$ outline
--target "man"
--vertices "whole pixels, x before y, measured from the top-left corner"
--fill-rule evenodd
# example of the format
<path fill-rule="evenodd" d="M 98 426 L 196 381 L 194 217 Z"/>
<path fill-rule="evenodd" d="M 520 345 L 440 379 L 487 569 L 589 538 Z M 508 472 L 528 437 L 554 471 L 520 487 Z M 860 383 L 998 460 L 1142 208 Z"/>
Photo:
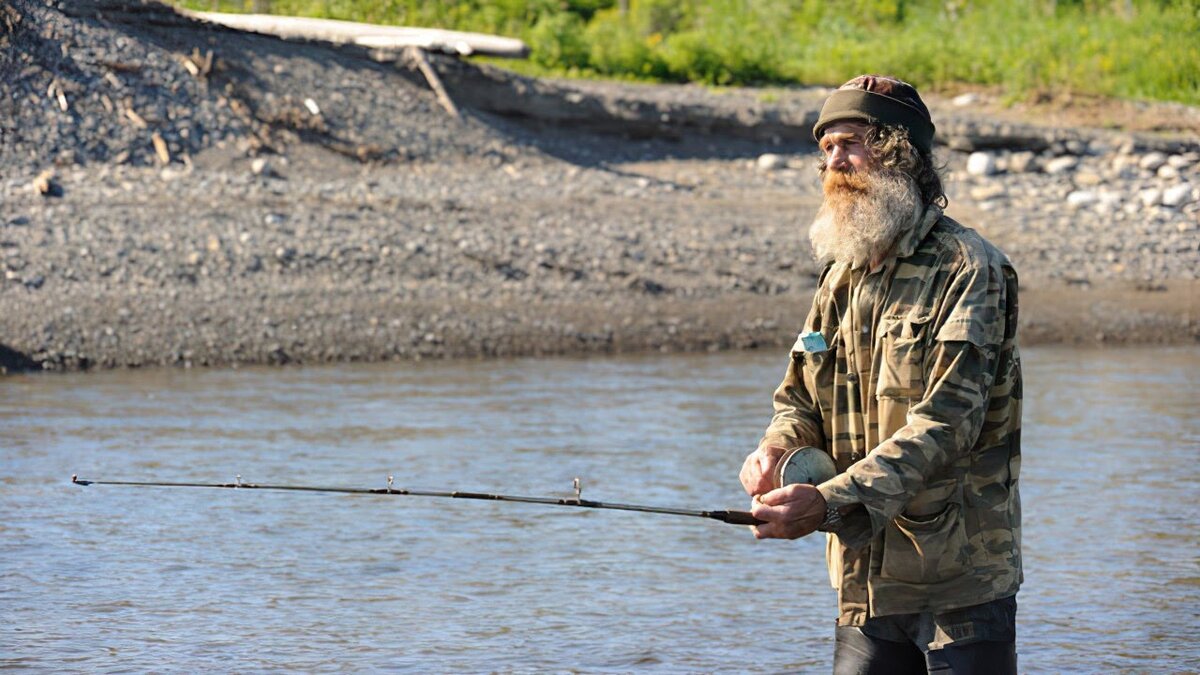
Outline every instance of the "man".
<path fill-rule="evenodd" d="M 911 85 L 889 77 L 867 75 L 848 81 L 826 100 L 813 133 L 820 146 L 824 199 L 809 234 L 816 255 L 826 266 L 785 377 L 774 396 L 775 416 L 755 451 L 746 458 L 739 478 L 753 498 L 756 537 L 793 539 L 819 530 L 827 532 L 827 563 L 839 601 L 834 658 L 834 673 L 1016 673 L 1015 598 L 1021 579 L 1019 496 L 1021 376 L 1017 344 L 1017 277 L 1006 256 L 976 233 L 942 214 L 946 199 L 931 154 L 935 129 L 926 106 Z M 775 485 L 774 473 L 787 450 L 813 445 L 831 456 L 839 474 L 820 485 Z"/>

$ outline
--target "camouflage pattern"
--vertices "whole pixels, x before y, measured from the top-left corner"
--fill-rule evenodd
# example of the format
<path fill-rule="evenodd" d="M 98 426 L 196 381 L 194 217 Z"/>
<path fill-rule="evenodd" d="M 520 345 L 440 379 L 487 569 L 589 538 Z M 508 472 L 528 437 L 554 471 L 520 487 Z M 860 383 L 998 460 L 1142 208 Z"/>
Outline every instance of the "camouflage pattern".
<path fill-rule="evenodd" d="M 931 205 L 920 225 L 897 246 L 897 254 L 872 273 L 837 262 L 825 270 L 803 330 L 822 333 L 827 351 L 806 351 L 798 341 L 785 378 L 774 395 L 775 415 L 762 441 L 785 447 L 810 445 L 827 450 L 841 473 L 818 487 L 830 506 L 853 507 L 826 545 L 831 581 L 839 593 L 839 625 L 861 625 L 868 617 L 955 609 L 1013 595 L 1021 584 L 1019 474 L 1020 454 L 1021 372 L 1016 340 L 1018 280 L 1010 262 L 999 250 Z"/>

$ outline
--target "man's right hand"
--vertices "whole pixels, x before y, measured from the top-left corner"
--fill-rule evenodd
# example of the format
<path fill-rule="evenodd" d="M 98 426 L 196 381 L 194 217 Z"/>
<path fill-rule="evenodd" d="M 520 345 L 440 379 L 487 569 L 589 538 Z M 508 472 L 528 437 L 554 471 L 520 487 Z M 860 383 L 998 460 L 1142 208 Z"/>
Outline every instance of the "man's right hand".
<path fill-rule="evenodd" d="M 750 496 L 760 495 L 775 489 L 773 473 L 776 465 L 787 449 L 780 446 L 764 444 L 746 457 L 739 475 L 742 485 Z"/>

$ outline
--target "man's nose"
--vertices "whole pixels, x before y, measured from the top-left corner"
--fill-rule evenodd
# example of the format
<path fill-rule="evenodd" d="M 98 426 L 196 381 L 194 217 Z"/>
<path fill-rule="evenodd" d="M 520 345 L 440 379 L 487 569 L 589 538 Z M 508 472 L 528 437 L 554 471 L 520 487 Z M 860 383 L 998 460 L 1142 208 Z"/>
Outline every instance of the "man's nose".
<path fill-rule="evenodd" d="M 845 150 L 839 146 L 834 146 L 826 157 L 826 164 L 827 168 L 835 171 L 842 172 L 848 171 L 850 167 L 849 158 Z"/>

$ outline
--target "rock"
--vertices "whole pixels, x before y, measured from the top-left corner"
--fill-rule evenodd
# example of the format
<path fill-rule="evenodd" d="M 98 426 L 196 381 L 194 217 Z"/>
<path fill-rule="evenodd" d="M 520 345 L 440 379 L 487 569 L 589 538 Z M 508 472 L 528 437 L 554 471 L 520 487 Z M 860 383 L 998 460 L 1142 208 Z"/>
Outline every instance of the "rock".
<path fill-rule="evenodd" d="M 1100 192 L 1098 196 L 1099 203 L 1096 205 L 1098 211 L 1105 213 L 1113 213 L 1123 200 L 1123 196 L 1118 192 L 1105 190 Z"/>
<path fill-rule="evenodd" d="M 1157 171 L 1157 169 L 1167 162 L 1167 157 L 1164 153 L 1158 152 L 1152 152 L 1145 155 L 1140 159 L 1139 164 L 1140 168 L 1150 171 Z"/>
<path fill-rule="evenodd" d="M 969 193 L 972 199 L 976 201 L 986 201 L 1003 197 L 1007 197 L 1007 191 L 1004 186 L 998 183 L 988 183 L 990 184 L 972 188 Z"/>
<path fill-rule="evenodd" d="M 1167 165 L 1177 169 L 1183 169 L 1192 165 L 1195 160 L 1187 155 L 1172 155 L 1167 160 Z"/>
<path fill-rule="evenodd" d="M 996 163 L 996 158 L 991 154 L 984 152 L 972 152 L 968 158 L 967 167 L 968 174 L 975 176 L 986 176 L 994 174 L 997 170 Z"/>
<path fill-rule="evenodd" d="M 1096 192 L 1088 190 L 1077 190 L 1068 194 L 1067 199 L 1067 204 L 1074 208 L 1080 208 L 1093 205 L 1099 202 L 1099 197 Z"/>
<path fill-rule="evenodd" d="M 1104 179 L 1098 174 L 1088 171 L 1080 171 L 1075 174 L 1074 181 L 1077 186 L 1084 187 L 1095 186 L 1104 182 Z"/>
<path fill-rule="evenodd" d="M 31 184 L 32 188 L 38 193 L 46 197 L 61 197 L 63 193 L 62 187 L 56 182 L 56 172 L 52 169 L 48 169 L 39 173 L 34 179 Z"/>
<path fill-rule="evenodd" d="M 1088 146 L 1086 142 L 1075 140 L 1069 140 L 1063 145 L 1068 153 L 1079 156 L 1088 154 Z"/>
<path fill-rule="evenodd" d="M 776 171 L 786 168 L 787 164 L 786 158 L 781 155 L 771 153 L 767 153 L 759 156 L 756 161 L 756 168 L 761 171 Z"/>
<path fill-rule="evenodd" d="M 1026 151 L 1014 153 L 1008 157 L 1007 170 L 1012 173 L 1025 173 L 1037 170 L 1036 160 L 1036 156 L 1033 152 Z"/>
<path fill-rule="evenodd" d="M 1052 175 L 1061 174 L 1073 170 L 1078 164 L 1078 158 L 1071 156 L 1060 156 L 1046 162 L 1044 168 L 1045 172 Z"/>
<path fill-rule="evenodd" d="M 964 107 L 978 104 L 982 101 L 982 97 L 978 94 L 973 92 L 958 95 L 952 99 L 952 104 L 957 107 Z"/>
<path fill-rule="evenodd" d="M 1149 188 L 1140 191 L 1138 197 L 1142 204 L 1148 207 L 1154 206 L 1161 203 L 1163 194 L 1161 189 L 1155 188 Z"/>
<path fill-rule="evenodd" d="M 1161 201 L 1164 206 L 1173 207 L 1179 207 L 1189 203 L 1192 199 L 1192 190 L 1190 185 L 1185 183 L 1168 188 L 1163 191 Z"/>
<path fill-rule="evenodd" d="M 271 164 L 267 158 L 263 157 L 256 157 L 251 164 L 251 170 L 254 175 L 269 176 L 275 175 L 275 172 Z"/>
<path fill-rule="evenodd" d="M 1177 168 L 1168 164 L 1164 164 L 1158 168 L 1156 175 L 1160 178 L 1168 180 L 1173 180 L 1179 177 L 1179 172 Z"/>

